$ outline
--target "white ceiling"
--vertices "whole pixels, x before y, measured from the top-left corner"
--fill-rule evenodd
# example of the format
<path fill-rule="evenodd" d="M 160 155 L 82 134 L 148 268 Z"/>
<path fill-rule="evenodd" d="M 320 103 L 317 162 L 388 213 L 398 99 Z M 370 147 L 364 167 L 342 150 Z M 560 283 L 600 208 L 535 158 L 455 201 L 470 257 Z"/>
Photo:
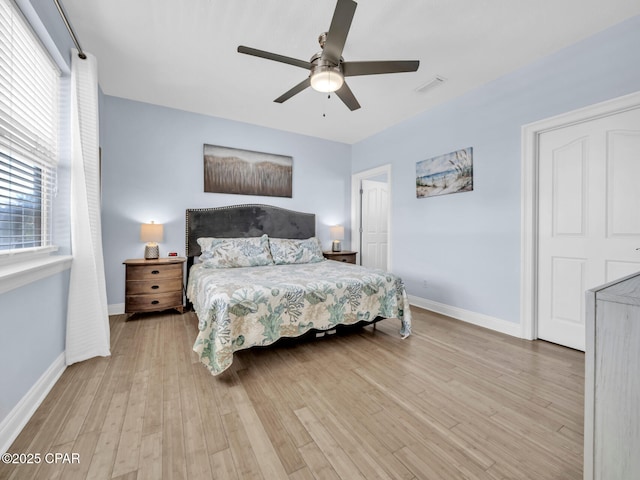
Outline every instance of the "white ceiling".
<path fill-rule="evenodd" d="M 280 105 L 272 101 L 309 75 L 302 68 L 237 53 L 238 44 L 306 60 L 320 49 L 316 37 L 328 29 L 337 0 L 61 0 L 83 48 L 98 57 L 100 85 L 105 94 L 284 130 L 352 144 L 443 102 L 453 98 L 557 50 L 640 13 L 639 0 L 359 0 L 343 55 L 346 61 L 377 60 L 420 60 L 418 72 L 348 78 L 348 83 L 363 108 L 350 112 L 338 98 L 308 89 Z M 420 93 L 415 90 L 439 74 L 448 81 L 432 90 Z"/>

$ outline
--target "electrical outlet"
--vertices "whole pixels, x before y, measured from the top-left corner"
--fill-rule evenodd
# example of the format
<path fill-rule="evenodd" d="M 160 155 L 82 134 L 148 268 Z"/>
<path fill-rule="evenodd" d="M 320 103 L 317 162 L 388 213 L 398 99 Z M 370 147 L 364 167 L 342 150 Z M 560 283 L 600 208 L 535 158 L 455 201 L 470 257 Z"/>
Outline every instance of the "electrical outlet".
<path fill-rule="evenodd" d="M 428 288 L 428 284 L 427 280 L 423 280 L 422 286 L 424 287 L 422 288 Z"/>

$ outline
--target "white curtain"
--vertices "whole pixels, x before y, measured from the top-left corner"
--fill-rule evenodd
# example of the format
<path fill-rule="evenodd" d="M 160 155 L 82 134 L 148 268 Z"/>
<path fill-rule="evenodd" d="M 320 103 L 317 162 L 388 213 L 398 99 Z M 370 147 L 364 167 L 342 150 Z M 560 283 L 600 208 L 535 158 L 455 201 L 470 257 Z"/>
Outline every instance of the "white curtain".
<path fill-rule="evenodd" d="M 103 257 L 100 210 L 100 172 L 97 64 L 95 57 L 88 53 L 85 60 L 78 58 L 77 51 L 72 50 L 71 92 L 71 133 L 72 141 L 71 156 L 71 239 L 73 260 L 70 277 L 66 335 L 66 361 L 67 365 L 94 357 L 110 355 L 110 336 Z"/>

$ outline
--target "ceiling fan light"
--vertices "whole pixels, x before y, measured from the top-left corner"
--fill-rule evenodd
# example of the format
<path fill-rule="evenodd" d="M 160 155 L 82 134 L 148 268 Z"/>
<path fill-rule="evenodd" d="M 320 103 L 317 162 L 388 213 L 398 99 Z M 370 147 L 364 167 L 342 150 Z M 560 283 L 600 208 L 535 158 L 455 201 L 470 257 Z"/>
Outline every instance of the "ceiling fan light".
<path fill-rule="evenodd" d="M 312 88 L 317 91 L 327 93 L 334 92 L 341 88 L 344 82 L 344 78 L 341 72 L 337 68 L 327 67 L 317 67 L 312 74 L 310 78 L 310 83 Z"/>

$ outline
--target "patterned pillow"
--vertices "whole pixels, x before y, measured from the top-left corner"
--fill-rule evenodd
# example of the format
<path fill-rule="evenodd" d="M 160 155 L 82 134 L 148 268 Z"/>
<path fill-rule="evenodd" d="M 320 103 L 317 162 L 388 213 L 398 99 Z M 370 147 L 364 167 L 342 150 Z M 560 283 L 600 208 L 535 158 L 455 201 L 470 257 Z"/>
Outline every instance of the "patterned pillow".
<path fill-rule="evenodd" d="M 269 238 L 269 243 L 274 263 L 278 265 L 287 264 L 293 264 L 314 263 L 324 260 L 320 243 L 317 238 L 313 237 L 305 240 Z"/>
<path fill-rule="evenodd" d="M 270 252 L 268 236 L 265 234 L 260 237 L 238 238 L 212 238 L 208 237 L 198 238 L 197 241 L 201 248 L 200 260 L 206 267 L 213 268 L 228 268 L 273 265 L 273 260 Z"/>

